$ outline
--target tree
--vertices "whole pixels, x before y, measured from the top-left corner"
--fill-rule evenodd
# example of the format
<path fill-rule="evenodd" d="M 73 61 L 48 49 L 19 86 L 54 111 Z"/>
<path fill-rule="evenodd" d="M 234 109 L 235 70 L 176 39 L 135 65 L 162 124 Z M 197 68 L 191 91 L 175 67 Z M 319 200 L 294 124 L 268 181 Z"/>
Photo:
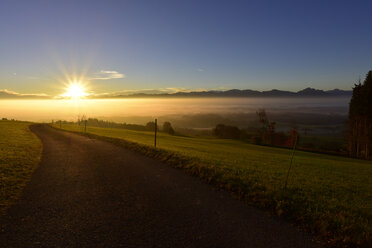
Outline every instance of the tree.
<path fill-rule="evenodd" d="M 256 114 L 259 120 L 259 122 L 261 126 L 257 134 L 260 138 L 255 138 L 256 145 L 257 144 L 270 144 L 270 136 L 269 132 L 270 126 L 269 122 L 265 109 L 258 109 L 260 110 L 256 111 Z M 275 124 L 273 124 L 274 130 L 275 128 Z"/>
<path fill-rule="evenodd" d="M 260 109 L 257 111 L 256 112 L 257 117 L 258 115 L 259 121 L 261 124 L 261 129 L 265 131 L 267 131 L 269 125 L 269 121 L 266 114 L 266 110 L 264 109 Z"/>
<path fill-rule="evenodd" d="M 173 128 L 172 127 L 170 122 L 167 121 L 163 123 L 163 131 L 171 135 L 175 135 L 173 134 L 175 133 Z"/>
<path fill-rule="evenodd" d="M 292 123 L 292 124 L 291 128 L 289 132 L 289 136 L 286 143 L 286 146 L 291 147 L 293 147 L 298 141 L 299 137 L 298 128 L 296 124 L 297 123 Z"/>
<path fill-rule="evenodd" d="M 241 134 L 241 132 L 239 128 L 234 126 L 230 126 L 222 124 L 218 124 L 212 131 L 213 135 L 214 135 L 220 138 L 231 139 L 239 139 Z"/>
<path fill-rule="evenodd" d="M 146 124 L 146 129 L 149 131 L 155 131 L 155 122 L 151 121 Z"/>
<path fill-rule="evenodd" d="M 87 121 L 86 115 L 82 114 L 84 115 L 80 115 L 79 113 L 78 118 L 78 125 L 79 125 L 85 121 L 86 119 Z"/>
<path fill-rule="evenodd" d="M 269 142 L 271 146 L 273 146 L 275 142 L 275 128 L 276 122 L 270 122 L 269 129 Z"/>
<path fill-rule="evenodd" d="M 349 117 L 348 121 L 349 125 L 349 133 L 348 137 L 349 141 L 349 152 L 350 156 L 361 158 L 372 158 L 371 150 L 372 146 L 372 78 L 372 71 L 369 71 L 367 74 L 363 84 L 359 80 L 358 84 L 355 84 L 353 90 L 353 94 L 349 104 Z"/>

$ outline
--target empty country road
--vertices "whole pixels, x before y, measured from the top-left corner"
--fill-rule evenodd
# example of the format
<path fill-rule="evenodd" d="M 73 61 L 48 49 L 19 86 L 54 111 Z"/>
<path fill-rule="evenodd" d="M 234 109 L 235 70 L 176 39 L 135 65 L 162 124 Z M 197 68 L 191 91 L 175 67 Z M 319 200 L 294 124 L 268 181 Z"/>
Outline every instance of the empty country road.
<path fill-rule="evenodd" d="M 308 234 L 301 232 L 291 225 L 279 219 L 269 217 L 262 211 L 234 199 L 226 192 L 217 190 L 195 177 L 189 176 L 179 169 L 172 168 L 157 161 L 110 143 L 54 129 L 46 125 L 39 124 L 31 126 L 31 130 L 40 138 L 43 144 L 43 152 L 41 161 L 18 202 L 9 209 L 6 216 L 1 219 L 0 247 L 256 247 L 318 247 Z"/>

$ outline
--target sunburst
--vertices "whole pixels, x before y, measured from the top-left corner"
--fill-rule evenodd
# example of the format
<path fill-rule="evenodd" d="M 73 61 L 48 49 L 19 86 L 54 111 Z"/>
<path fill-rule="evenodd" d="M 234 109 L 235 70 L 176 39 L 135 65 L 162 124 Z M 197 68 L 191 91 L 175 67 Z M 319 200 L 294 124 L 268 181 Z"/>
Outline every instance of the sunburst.
<path fill-rule="evenodd" d="M 62 97 L 74 99 L 80 99 L 88 96 L 90 94 L 86 92 L 86 88 L 85 87 L 81 81 L 73 81 L 69 83 L 66 88 L 66 92 L 61 95 Z"/>

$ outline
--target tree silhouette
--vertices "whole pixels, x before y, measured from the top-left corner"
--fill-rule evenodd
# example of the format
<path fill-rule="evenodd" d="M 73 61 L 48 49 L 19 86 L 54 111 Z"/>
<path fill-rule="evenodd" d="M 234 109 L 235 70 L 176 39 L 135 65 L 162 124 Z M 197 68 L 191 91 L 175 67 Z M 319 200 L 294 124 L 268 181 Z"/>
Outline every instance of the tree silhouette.
<path fill-rule="evenodd" d="M 154 131 L 155 129 L 155 122 L 151 121 L 146 124 L 146 129 L 149 131 Z"/>
<path fill-rule="evenodd" d="M 298 141 L 299 137 L 298 128 L 295 122 L 293 122 L 291 126 L 291 129 L 289 131 L 289 136 L 286 142 L 286 146 L 291 147 L 293 147 Z"/>
<path fill-rule="evenodd" d="M 220 138 L 229 139 L 239 139 L 241 134 L 241 130 L 238 127 L 225 125 L 223 124 L 218 124 L 212 131 L 213 135 L 214 135 Z"/>
<path fill-rule="evenodd" d="M 163 131 L 171 135 L 175 135 L 173 134 L 175 133 L 173 128 L 172 127 L 170 122 L 167 121 L 163 123 Z"/>
<path fill-rule="evenodd" d="M 260 110 L 256 111 L 256 114 L 259 120 L 260 125 L 261 123 L 261 127 L 258 131 L 259 135 L 261 139 L 261 142 L 265 143 L 263 144 L 268 144 L 268 131 L 270 127 L 269 121 L 267 116 L 266 111 L 265 109 L 258 109 Z"/>
<path fill-rule="evenodd" d="M 371 150 L 372 138 L 372 71 L 369 71 L 367 74 L 363 84 L 359 81 L 353 88 L 353 94 L 349 106 L 349 150 L 350 156 L 361 158 L 372 158 Z"/>

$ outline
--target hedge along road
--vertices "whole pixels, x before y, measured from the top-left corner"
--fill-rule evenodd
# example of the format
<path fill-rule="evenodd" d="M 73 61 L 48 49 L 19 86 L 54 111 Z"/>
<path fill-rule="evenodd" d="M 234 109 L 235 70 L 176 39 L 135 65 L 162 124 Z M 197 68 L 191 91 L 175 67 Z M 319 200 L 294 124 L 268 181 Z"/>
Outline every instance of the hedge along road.
<path fill-rule="evenodd" d="M 269 217 L 263 212 L 230 197 L 227 192 L 217 191 L 197 178 L 186 175 L 182 170 L 173 168 L 154 160 L 109 143 L 54 129 L 46 125 L 38 124 L 30 128 L 43 142 L 43 155 L 39 166 L 19 201 L 9 209 L 1 224 L 0 243 L 2 247 L 318 247 L 308 234 L 301 232 L 286 222 Z"/>

